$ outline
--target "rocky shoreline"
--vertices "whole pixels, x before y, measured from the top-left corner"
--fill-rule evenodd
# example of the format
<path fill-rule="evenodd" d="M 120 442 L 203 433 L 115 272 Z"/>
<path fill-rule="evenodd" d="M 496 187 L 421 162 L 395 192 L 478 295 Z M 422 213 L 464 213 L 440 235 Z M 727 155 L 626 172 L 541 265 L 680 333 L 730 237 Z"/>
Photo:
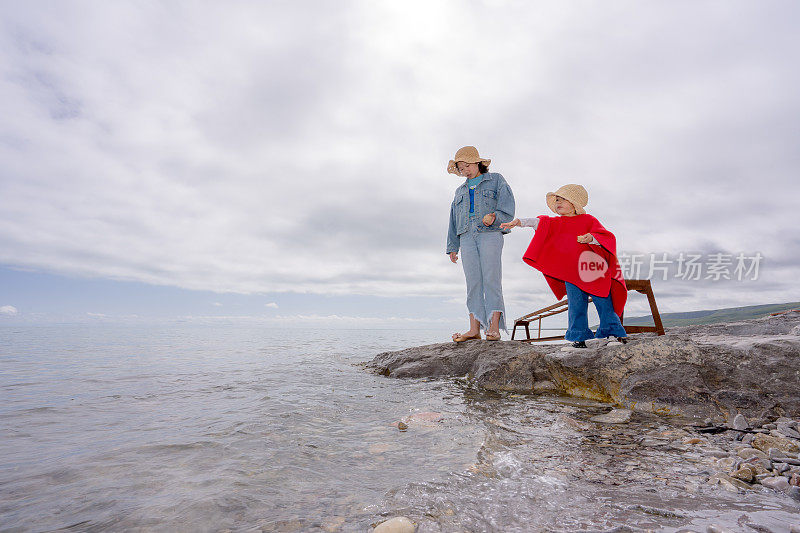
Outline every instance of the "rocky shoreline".
<path fill-rule="evenodd" d="M 561 345 L 540 345 L 517 342 L 469 341 L 461 344 L 443 343 L 378 354 L 367 366 L 373 372 L 396 378 L 459 377 L 488 390 L 521 394 L 558 394 L 605 402 L 613 409 L 590 420 L 596 424 L 625 425 L 636 411 L 669 418 L 677 429 L 669 438 L 673 445 L 700 455 L 708 473 L 705 482 L 736 492 L 769 489 L 785 493 L 800 502 L 800 341 L 800 312 L 790 312 L 759 319 L 732 323 L 674 328 L 659 338 L 651 334 L 633 335 L 629 343 L 621 346 L 594 345 L 583 351 L 562 352 Z"/>
<path fill-rule="evenodd" d="M 709 418 L 718 426 L 740 414 L 757 420 L 765 410 L 771 409 L 789 418 L 800 418 L 800 311 L 733 323 L 673 328 L 664 336 L 649 334 L 631 335 L 629 343 L 619 346 L 590 345 L 587 349 L 563 353 L 560 345 L 529 344 L 517 341 L 445 343 L 422 346 L 378 354 L 366 365 L 370 370 L 394 378 L 463 377 L 488 390 L 522 393 L 556 393 L 600 401 L 631 410 L 701 420 Z"/>

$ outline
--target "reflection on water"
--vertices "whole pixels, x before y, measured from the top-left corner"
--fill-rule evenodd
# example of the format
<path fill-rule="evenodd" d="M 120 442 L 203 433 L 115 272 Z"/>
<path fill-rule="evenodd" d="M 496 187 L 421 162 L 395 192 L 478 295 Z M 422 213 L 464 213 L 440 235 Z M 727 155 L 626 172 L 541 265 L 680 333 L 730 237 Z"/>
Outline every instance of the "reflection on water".
<path fill-rule="evenodd" d="M 233 326 L 96 326 L 13 327 L 0 330 L 2 461 L 0 468 L 0 528 L 36 531 L 62 528 L 83 531 L 104 529 L 318 531 L 363 531 L 386 517 L 405 513 L 427 531 L 607 530 L 621 527 L 668 530 L 689 527 L 702 532 L 709 523 L 742 528 L 742 517 L 756 526 L 787 530 L 799 511 L 796 502 L 775 493 L 732 494 L 706 484 L 712 461 L 683 443 L 680 427 L 657 418 L 638 415 L 621 427 L 595 425 L 587 420 L 609 406 L 566 398 L 487 394 L 460 380 L 396 380 L 368 374 L 360 364 L 380 351 L 433 342 L 447 336 L 435 331 L 405 331 L 401 342 L 394 331 L 282 331 Z M 409 425 L 403 432 L 392 424 L 403 418 Z M 441 413 L 441 420 L 418 415 L 425 412 Z"/>

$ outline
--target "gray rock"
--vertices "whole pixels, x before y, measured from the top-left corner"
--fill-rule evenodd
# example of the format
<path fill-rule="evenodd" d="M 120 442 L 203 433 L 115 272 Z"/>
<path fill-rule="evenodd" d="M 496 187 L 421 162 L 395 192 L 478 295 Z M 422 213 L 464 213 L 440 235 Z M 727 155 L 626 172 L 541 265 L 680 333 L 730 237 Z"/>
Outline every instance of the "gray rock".
<path fill-rule="evenodd" d="M 768 456 L 763 451 L 753 448 L 744 448 L 737 451 L 738 456 L 744 459 L 749 459 L 755 457 L 762 459 L 768 459 Z"/>
<path fill-rule="evenodd" d="M 722 458 L 730 456 L 730 453 L 724 450 L 718 449 L 709 449 L 702 454 L 707 457 Z"/>
<path fill-rule="evenodd" d="M 746 418 L 739 412 L 734 418 L 732 424 L 732 428 L 739 430 L 744 430 L 750 427 L 748 422 Z"/>
<path fill-rule="evenodd" d="M 784 491 L 788 491 L 790 487 L 789 481 L 784 477 L 770 477 L 761 480 L 761 484 L 766 487 L 770 488 L 774 490 Z"/>
<path fill-rule="evenodd" d="M 800 524 L 796 524 L 798 525 L 790 525 L 789 532 L 792 533 L 800 533 Z"/>
<path fill-rule="evenodd" d="M 635 410 L 713 420 L 732 417 L 737 413 L 752 420 L 768 415 L 772 421 L 780 416 L 800 418 L 800 397 L 797 393 L 797 362 L 800 355 L 800 337 L 791 334 L 792 329 L 800 325 L 800 312 L 734 323 L 671 328 L 666 336 L 632 335 L 627 345 L 563 352 L 558 345 L 540 345 L 507 341 L 494 342 L 476 341 L 436 344 L 379 354 L 366 366 L 375 372 L 392 377 L 458 377 L 467 375 L 474 383 L 487 389 L 528 393 L 537 392 L 556 392 L 603 402 Z M 550 381 L 554 386 L 537 390 L 536 383 Z"/>
<path fill-rule="evenodd" d="M 780 458 L 781 461 L 787 463 L 791 465 L 800 466 L 800 459 L 786 456 L 787 457 Z"/>
<path fill-rule="evenodd" d="M 591 422 L 602 423 L 608 423 L 612 424 L 625 423 L 629 422 L 633 411 L 626 409 L 614 409 L 608 413 L 590 418 Z"/>
<path fill-rule="evenodd" d="M 744 435 L 741 442 L 744 444 L 751 444 L 755 437 L 755 435 L 751 433 L 747 433 L 749 434 Z"/>
<path fill-rule="evenodd" d="M 788 464 L 779 462 L 773 462 L 772 465 L 772 469 L 775 473 L 780 474 L 789 471 L 790 467 Z"/>
<path fill-rule="evenodd" d="M 765 473 L 763 474 L 756 474 L 754 477 L 754 482 L 756 483 L 760 483 L 763 479 L 775 477 L 772 473 Z"/>
<path fill-rule="evenodd" d="M 787 456 L 785 452 L 777 448 L 771 448 L 773 447 L 769 448 L 767 453 L 769 460 L 773 460 L 786 457 Z"/>
<path fill-rule="evenodd" d="M 756 457 L 752 457 L 744 461 L 747 465 L 748 464 L 760 467 L 764 471 L 768 471 L 772 469 L 772 463 L 767 459 Z"/>
<path fill-rule="evenodd" d="M 747 483 L 738 479 L 736 479 L 726 475 L 718 475 L 714 478 L 714 482 L 719 483 L 719 485 L 728 491 L 733 492 L 752 490 L 752 487 Z"/>
<path fill-rule="evenodd" d="M 800 433 L 790 427 L 788 423 L 779 423 L 777 429 L 779 433 L 787 437 L 790 437 L 796 439 L 800 439 Z"/>

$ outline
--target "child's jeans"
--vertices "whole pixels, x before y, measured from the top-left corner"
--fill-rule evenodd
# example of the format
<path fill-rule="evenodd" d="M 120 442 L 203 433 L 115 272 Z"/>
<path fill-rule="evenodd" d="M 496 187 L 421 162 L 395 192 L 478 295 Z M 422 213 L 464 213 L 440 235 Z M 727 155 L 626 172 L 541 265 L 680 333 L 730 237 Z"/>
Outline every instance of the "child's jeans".
<path fill-rule="evenodd" d="M 498 329 L 506 331 L 504 302 L 502 288 L 502 277 L 501 258 L 503 246 L 503 234 L 498 231 L 477 232 L 477 225 L 482 223 L 479 219 L 471 219 L 469 230 L 460 236 L 461 257 L 467 285 L 467 309 L 480 323 L 484 330 L 488 329 L 489 321 L 493 313 L 497 311 L 501 313 Z"/>
<path fill-rule="evenodd" d="M 579 342 L 594 338 L 605 338 L 610 336 L 621 337 L 627 336 L 619 317 L 614 311 L 612 300 L 610 294 L 606 297 L 591 296 L 597 310 L 600 321 L 596 334 L 591 331 L 588 326 L 588 299 L 590 295 L 571 283 L 565 282 L 568 301 L 568 328 L 564 338 L 569 341 Z"/>

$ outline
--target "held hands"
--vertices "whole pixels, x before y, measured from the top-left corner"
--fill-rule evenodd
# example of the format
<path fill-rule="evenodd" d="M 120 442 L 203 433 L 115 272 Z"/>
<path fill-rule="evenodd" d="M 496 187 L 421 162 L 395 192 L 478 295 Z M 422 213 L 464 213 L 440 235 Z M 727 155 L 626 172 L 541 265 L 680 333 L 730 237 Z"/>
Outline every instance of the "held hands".
<path fill-rule="evenodd" d="M 516 218 L 511 221 L 506 223 L 501 223 L 500 226 L 501 229 L 512 229 L 513 227 L 521 225 L 521 223 L 520 219 Z"/>
<path fill-rule="evenodd" d="M 496 214 L 495 213 L 491 213 L 486 215 L 485 215 L 482 220 L 483 224 L 488 227 L 489 226 L 490 226 L 495 222 L 496 218 Z"/>
<path fill-rule="evenodd" d="M 456 252 L 450 252 L 449 255 L 450 259 L 452 263 L 457 263 L 458 257 L 458 253 Z"/>
<path fill-rule="evenodd" d="M 581 243 L 586 244 L 590 243 L 593 239 L 592 235 L 590 233 L 586 233 L 586 234 L 578 236 L 577 238 L 577 242 Z"/>

